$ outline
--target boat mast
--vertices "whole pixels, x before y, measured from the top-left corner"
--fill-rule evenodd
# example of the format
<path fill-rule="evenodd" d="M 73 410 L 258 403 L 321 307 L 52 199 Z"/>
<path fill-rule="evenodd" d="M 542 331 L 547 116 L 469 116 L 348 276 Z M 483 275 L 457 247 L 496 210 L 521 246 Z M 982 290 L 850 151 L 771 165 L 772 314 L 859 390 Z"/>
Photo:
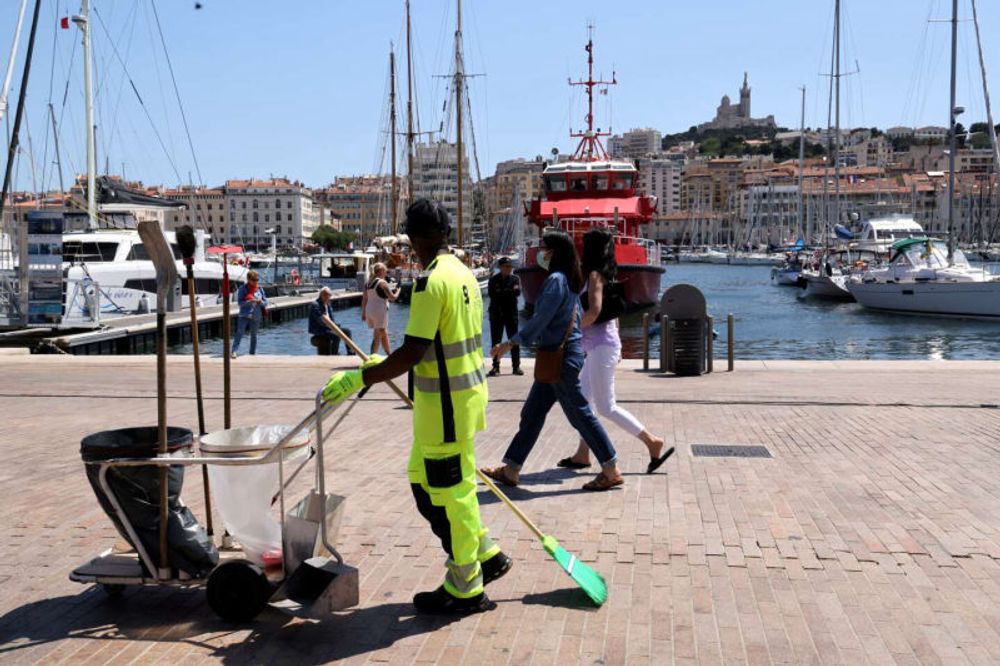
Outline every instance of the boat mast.
<path fill-rule="evenodd" d="M 803 225 L 803 178 L 805 142 L 804 126 L 806 89 L 804 85 L 800 88 L 801 94 L 800 138 L 799 155 L 798 196 L 797 208 L 798 206 L 798 221 L 799 219 L 798 231 L 800 237 L 804 234 L 806 243 L 808 243 L 811 236 L 811 232 L 808 222 Z"/>
<path fill-rule="evenodd" d="M 9 99 L 9 90 L 11 83 L 16 56 L 23 25 L 23 20 L 27 4 L 27 0 L 22 0 L 21 3 L 15 32 L 2 89 L 0 89 L 0 122 L 4 118 L 8 109 Z"/>
<path fill-rule="evenodd" d="M 390 129 L 389 136 L 391 147 L 391 224 L 392 234 L 397 234 L 398 215 L 397 211 L 398 199 L 398 189 L 396 155 L 396 105 L 395 74 L 395 59 L 393 46 L 390 42 L 390 114 Z"/>
<path fill-rule="evenodd" d="M 586 116 L 587 130 L 583 132 L 570 132 L 571 138 L 582 138 L 573 159 L 589 161 L 609 159 L 607 152 L 601 143 L 599 137 L 604 136 L 610 136 L 611 132 L 595 132 L 593 128 L 593 89 L 595 85 L 617 85 L 616 77 L 614 72 L 610 81 L 598 80 L 593 80 L 593 25 L 589 25 L 588 30 L 588 42 L 585 48 L 588 54 L 588 79 L 577 81 L 569 80 L 569 86 L 586 86 L 588 102 L 588 112 Z"/>
<path fill-rule="evenodd" d="M 458 196 L 457 203 L 457 241 L 460 249 L 463 245 L 463 170 L 462 157 L 463 153 L 462 138 L 462 92 L 464 85 L 463 59 L 462 55 L 461 0 L 456 0 L 457 8 L 457 19 L 455 35 L 455 71 L 454 78 L 456 113 L 456 155 L 458 184 L 457 189 Z"/>
<path fill-rule="evenodd" d="M 840 13 L 840 0 L 837 0 L 835 8 L 835 125 L 834 152 L 835 188 L 834 214 L 836 224 L 840 224 L 840 168 L 839 151 L 841 138 L 840 121 L 840 92 L 841 40 Z"/>
<path fill-rule="evenodd" d="M 955 175 L 955 162 L 956 140 L 955 130 L 956 110 L 956 83 L 958 4 L 958 0 L 952 0 L 951 37 L 950 99 L 949 118 L 949 168 L 947 218 L 948 222 L 948 234 L 947 253 L 948 265 L 953 264 L 955 242 L 953 224 L 953 214 Z"/>
<path fill-rule="evenodd" d="M 11 187 L 12 170 L 19 143 L 19 134 L 21 121 L 24 113 L 24 109 L 33 53 L 41 0 L 36 0 L 33 12 L 32 25 L 30 30 L 19 94 L 12 132 L 8 147 L 8 155 L 2 187 L 0 194 L 0 227 L 2 227 L 4 205 Z M 27 281 L 22 279 L 22 308 L 27 301 Z M 27 267 L 22 263 L 20 267 L 22 277 Z M 12 233 L 16 227 L 16 220 L 12 219 Z"/>
<path fill-rule="evenodd" d="M 89 0 L 81 0 L 81 7 L 80 14 L 73 17 L 73 21 L 81 31 L 83 45 L 86 137 L 87 145 L 87 209 L 90 229 L 97 229 L 96 187 L 95 183 L 96 165 L 96 153 L 93 120 L 93 93 L 91 77 L 91 48 L 89 24 Z"/>
<path fill-rule="evenodd" d="M 976 0 L 971 0 L 973 16 L 982 81 L 988 127 L 988 131 L 993 151 L 994 168 L 998 182 L 1000 182 L 1000 146 L 998 146 L 996 130 L 993 119 L 987 77 L 986 66 L 981 42 L 977 10 Z"/>
<path fill-rule="evenodd" d="M 413 172 L 414 166 L 414 139 L 413 108 L 413 85 L 411 32 L 410 9 L 410 1 L 406 0 L 405 4 L 406 22 L 406 44 L 407 66 L 407 151 L 408 169 L 407 173 L 408 195 L 408 202 L 412 202 L 414 194 Z"/>

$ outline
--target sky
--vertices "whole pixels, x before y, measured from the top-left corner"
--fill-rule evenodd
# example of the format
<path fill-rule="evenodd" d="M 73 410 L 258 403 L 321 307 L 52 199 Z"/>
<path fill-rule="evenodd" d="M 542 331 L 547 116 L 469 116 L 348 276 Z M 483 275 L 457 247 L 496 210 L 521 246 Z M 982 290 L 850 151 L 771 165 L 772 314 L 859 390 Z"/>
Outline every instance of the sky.
<path fill-rule="evenodd" d="M 391 41 L 398 48 L 399 128 L 405 127 L 404 0 L 296 0 L 292 1 L 232 0 L 190 0 L 92 0 L 98 158 L 101 166 L 149 184 L 191 182 L 218 185 L 230 178 L 283 176 L 319 187 L 339 176 L 388 171 L 388 55 Z M 806 85 L 806 126 L 826 126 L 834 0 L 631 0 L 627 4 L 582 0 L 464 0 L 463 11 L 464 50 L 469 90 L 472 129 L 481 176 L 490 176 L 499 160 L 571 151 L 576 143 L 567 134 L 584 126 L 585 103 L 580 88 L 569 88 L 567 78 L 585 76 L 587 25 L 594 25 L 596 72 L 619 82 L 597 98 L 594 125 L 620 133 L 637 126 L 675 133 L 712 118 L 723 93 L 737 101 L 744 71 L 748 72 L 754 117 L 773 114 L 780 126 L 797 127 L 800 121 L 800 86 Z M 948 106 L 949 24 L 927 20 L 951 17 L 947 0 L 844 0 L 841 126 L 946 125 Z M 60 30 L 58 18 L 78 12 L 79 0 L 46 0 L 42 6 L 15 177 L 15 190 L 59 186 L 47 103 L 51 100 L 57 118 L 64 179 L 85 170 L 82 68 L 78 29 Z M 451 68 L 456 14 L 454 0 L 411 0 L 416 106 L 422 131 L 438 129 L 443 122 Z M 986 119 L 972 21 L 959 24 L 958 103 L 966 108 L 965 124 Z M 980 0 L 978 9 L 987 66 L 995 96 L 1000 93 L 1000 5 Z M 0 57 L 5 65 L 13 37 L 19 0 L 0 0 Z M 31 11 L 29 6 L 11 87 L 8 135 L 19 88 Z M 970 0 L 960 0 L 960 19 L 971 19 Z M 455 138 L 451 120 L 446 137 Z"/>

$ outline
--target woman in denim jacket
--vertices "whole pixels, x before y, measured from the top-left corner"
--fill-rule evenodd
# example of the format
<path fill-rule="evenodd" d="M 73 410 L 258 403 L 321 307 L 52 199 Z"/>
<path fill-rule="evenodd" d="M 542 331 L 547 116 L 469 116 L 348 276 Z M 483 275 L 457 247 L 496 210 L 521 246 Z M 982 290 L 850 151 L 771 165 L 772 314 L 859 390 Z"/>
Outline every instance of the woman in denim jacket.
<path fill-rule="evenodd" d="M 249 355 L 255 355 L 257 340 L 257 332 L 264 312 L 269 304 L 263 288 L 259 284 L 259 275 L 254 269 L 247 272 L 247 282 L 237 290 L 237 301 L 239 308 L 237 326 L 232 348 L 232 358 L 236 358 L 239 345 L 245 332 L 249 327 L 250 341 Z"/>
<path fill-rule="evenodd" d="M 496 358 L 508 352 L 513 344 L 527 344 L 543 349 L 555 349 L 561 344 L 573 317 L 573 323 L 563 349 L 563 364 L 559 382 L 552 384 L 534 382 L 522 409 L 519 429 L 506 452 L 501 466 L 482 469 L 485 474 L 505 485 L 514 486 L 518 484 L 521 469 L 537 440 L 549 411 L 558 401 L 567 418 L 590 448 L 601 465 L 602 472 L 582 487 L 587 490 L 607 490 L 624 483 L 618 470 L 616 452 L 606 432 L 594 414 L 583 394 L 579 377 L 584 359 L 581 343 L 580 312 L 577 306 L 583 282 L 576 250 L 569 236 L 561 231 L 549 231 L 543 236 L 537 257 L 538 265 L 549 272 L 535 305 L 533 317 L 508 341 L 493 347 L 491 354 Z"/>

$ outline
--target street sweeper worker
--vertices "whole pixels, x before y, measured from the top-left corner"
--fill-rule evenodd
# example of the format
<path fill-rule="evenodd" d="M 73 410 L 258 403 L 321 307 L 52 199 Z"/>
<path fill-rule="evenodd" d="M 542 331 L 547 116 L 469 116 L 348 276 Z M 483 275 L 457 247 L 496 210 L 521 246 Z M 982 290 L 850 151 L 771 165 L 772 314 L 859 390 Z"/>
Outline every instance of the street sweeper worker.
<path fill-rule="evenodd" d="M 418 510 L 430 524 L 448 556 L 444 581 L 435 591 L 417 593 L 412 601 L 418 611 L 430 613 L 473 613 L 495 608 L 484 592 L 484 585 L 503 576 L 513 563 L 488 536 L 481 521 L 476 491 L 474 435 L 485 428 L 485 413 L 488 397 L 482 350 L 483 302 L 478 284 L 468 267 L 448 251 L 450 217 L 440 203 L 427 199 L 417 199 L 406 211 L 405 230 L 425 270 L 414 283 L 404 344 L 384 360 L 373 356 L 356 370 L 335 372 L 323 393 L 326 401 L 336 404 L 367 385 L 390 380 L 414 369 L 413 439 L 407 473 Z"/>

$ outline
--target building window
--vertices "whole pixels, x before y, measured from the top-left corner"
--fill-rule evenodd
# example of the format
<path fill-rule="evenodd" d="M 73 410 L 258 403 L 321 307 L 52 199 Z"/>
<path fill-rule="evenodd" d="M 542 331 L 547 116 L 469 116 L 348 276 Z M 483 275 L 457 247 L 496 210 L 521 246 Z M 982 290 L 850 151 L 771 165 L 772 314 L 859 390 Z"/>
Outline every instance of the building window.
<path fill-rule="evenodd" d="M 235 208 L 236 204 L 235 200 L 230 200 L 230 208 Z"/>
<path fill-rule="evenodd" d="M 248 214 L 244 213 L 242 215 L 242 221 L 245 222 L 247 221 L 247 215 Z"/>
<path fill-rule="evenodd" d="M 252 215 L 253 222 L 257 222 L 259 221 L 259 217 L 258 212 L 254 211 Z"/>
<path fill-rule="evenodd" d="M 289 200 L 286 204 L 286 208 L 291 209 L 292 207 L 292 202 L 290 201 Z"/>
<path fill-rule="evenodd" d="M 281 214 L 280 212 L 276 212 L 275 215 L 275 221 L 281 221 Z"/>
<path fill-rule="evenodd" d="M 280 199 L 276 199 L 275 202 L 275 208 L 281 209 L 281 203 Z"/>
<path fill-rule="evenodd" d="M 245 210 L 246 208 L 246 201 L 241 201 L 241 208 Z"/>
<path fill-rule="evenodd" d="M 270 215 L 269 213 L 265 213 L 264 220 L 266 222 L 270 222 Z"/>
<path fill-rule="evenodd" d="M 230 212 L 229 217 L 230 222 L 235 222 L 235 214 L 234 212 Z"/>
<path fill-rule="evenodd" d="M 257 209 L 258 207 L 258 201 L 257 199 L 253 199 L 252 203 L 252 207 L 253 209 Z"/>

